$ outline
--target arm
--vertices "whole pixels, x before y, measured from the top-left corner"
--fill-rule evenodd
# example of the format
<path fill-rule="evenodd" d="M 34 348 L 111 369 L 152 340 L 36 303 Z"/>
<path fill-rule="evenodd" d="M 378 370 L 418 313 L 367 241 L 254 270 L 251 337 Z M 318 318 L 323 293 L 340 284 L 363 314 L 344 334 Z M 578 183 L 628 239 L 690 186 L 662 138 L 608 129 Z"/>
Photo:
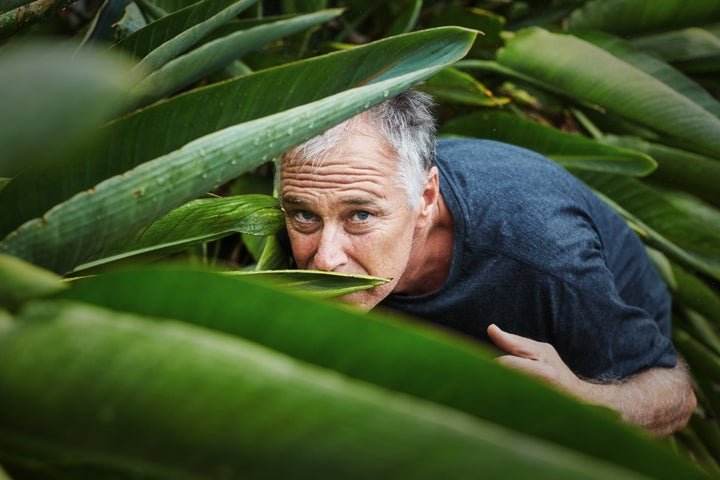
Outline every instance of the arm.
<path fill-rule="evenodd" d="M 524 337 L 504 332 L 492 324 L 488 329 L 488 334 L 494 343 L 509 354 L 499 357 L 498 361 L 505 365 L 541 378 L 584 401 L 607 406 L 618 411 L 625 421 L 642 427 L 656 435 L 668 435 L 685 426 L 696 405 L 696 400 L 686 368 L 679 363 L 673 368 L 652 368 L 641 372 L 625 380 L 614 383 L 597 383 L 579 378 L 570 370 L 550 344 L 538 342 Z"/>

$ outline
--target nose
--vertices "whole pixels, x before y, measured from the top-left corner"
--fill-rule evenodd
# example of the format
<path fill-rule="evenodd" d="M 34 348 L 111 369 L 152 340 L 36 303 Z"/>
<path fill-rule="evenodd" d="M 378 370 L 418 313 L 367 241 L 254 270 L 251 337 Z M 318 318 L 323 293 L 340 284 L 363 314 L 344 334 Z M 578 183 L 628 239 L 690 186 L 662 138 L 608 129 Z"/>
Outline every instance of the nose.
<path fill-rule="evenodd" d="M 324 226 L 322 230 L 316 252 L 313 258 L 316 269 L 326 271 L 335 271 L 347 263 L 348 258 L 345 252 L 345 245 L 343 232 L 340 228 L 332 226 Z"/>

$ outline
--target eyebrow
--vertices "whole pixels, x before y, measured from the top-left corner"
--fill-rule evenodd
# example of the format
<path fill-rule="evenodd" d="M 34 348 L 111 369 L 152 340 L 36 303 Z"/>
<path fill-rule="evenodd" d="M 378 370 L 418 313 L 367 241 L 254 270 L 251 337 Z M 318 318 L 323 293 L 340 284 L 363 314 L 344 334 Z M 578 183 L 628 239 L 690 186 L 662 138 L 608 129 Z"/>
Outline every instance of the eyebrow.
<path fill-rule="evenodd" d="M 346 205 L 361 206 L 376 205 L 377 203 L 374 198 L 358 197 L 351 197 L 341 201 L 341 204 Z M 302 206 L 309 203 L 300 197 L 293 195 L 283 195 L 281 198 L 281 203 L 284 205 L 289 205 Z"/>

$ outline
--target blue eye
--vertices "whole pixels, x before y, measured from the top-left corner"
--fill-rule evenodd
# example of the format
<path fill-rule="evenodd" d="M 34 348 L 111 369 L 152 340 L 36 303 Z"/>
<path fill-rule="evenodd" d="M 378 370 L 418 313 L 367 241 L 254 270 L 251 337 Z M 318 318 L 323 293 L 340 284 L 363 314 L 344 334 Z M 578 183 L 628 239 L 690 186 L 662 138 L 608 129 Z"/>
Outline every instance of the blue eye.
<path fill-rule="evenodd" d="M 353 213 L 353 219 L 359 221 L 363 222 L 368 220 L 371 216 L 372 215 L 368 212 L 364 211 L 358 211 Z"/>
<path fill-rule="evenodd" d="M 300 221 L 305 222 L 311 221 L 316 217 L 311 212 L 305 211 L 299 211 L 294 214 L 295 218 Z"/>

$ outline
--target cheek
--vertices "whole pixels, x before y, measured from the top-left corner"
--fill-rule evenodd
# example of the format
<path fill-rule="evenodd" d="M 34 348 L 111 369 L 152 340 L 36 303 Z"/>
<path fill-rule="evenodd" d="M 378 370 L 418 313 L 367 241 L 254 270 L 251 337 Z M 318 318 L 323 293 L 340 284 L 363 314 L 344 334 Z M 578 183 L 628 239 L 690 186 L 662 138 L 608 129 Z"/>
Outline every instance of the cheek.
<path fill-rule="evenodd" d="M 315 243 L 316 243 L 313 236 L 305 235 L 301 235 L 288 230 L 288 234 L 291 245 L 292 253 L 298 268 L 305 269 L 316 248 Z"/>

